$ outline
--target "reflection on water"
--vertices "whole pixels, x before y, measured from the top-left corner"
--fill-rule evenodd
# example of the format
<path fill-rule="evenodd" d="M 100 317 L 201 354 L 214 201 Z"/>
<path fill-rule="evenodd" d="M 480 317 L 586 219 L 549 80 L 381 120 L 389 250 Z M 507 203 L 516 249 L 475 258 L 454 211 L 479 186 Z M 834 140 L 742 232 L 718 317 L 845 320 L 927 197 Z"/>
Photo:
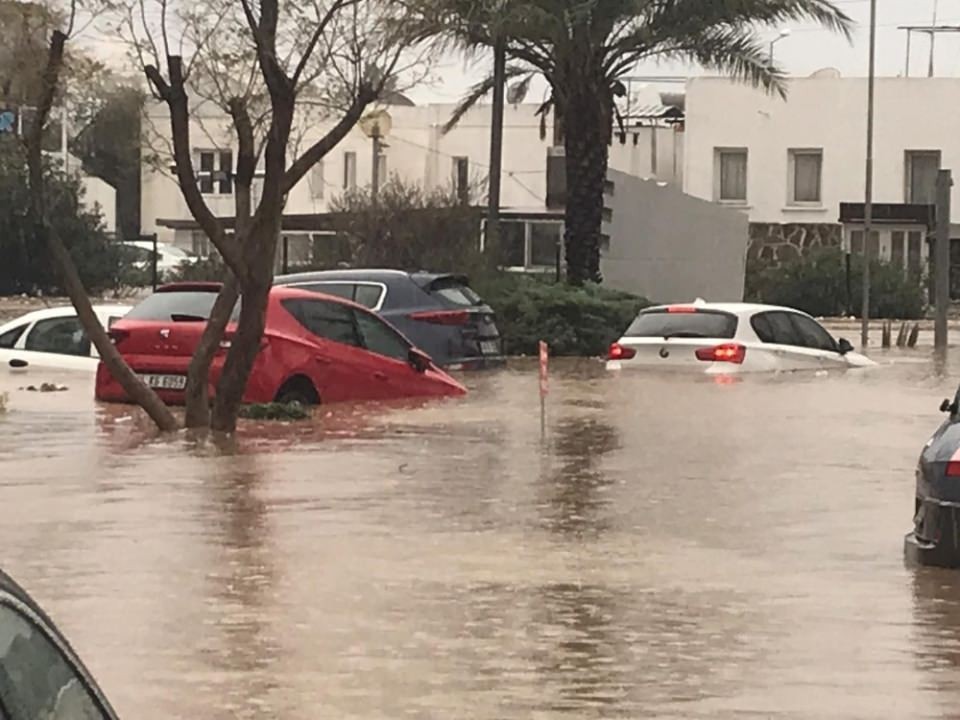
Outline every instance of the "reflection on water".
<path fill-rule="evenodd" d="M 951 717 L 960 699 L 960 574 L 904 568 L 901 537 L 910 527 L 916 454 L 940 419 L 938 403 L 955 392 L 958 363 L 919 353 L 882 353 L 885 366 L 865 373 L 723 380 L 606 373 L 596 362 L 554 363 L 545 434 L 541 434 L 535 363 L 467 377 L 474 391 L 466 400 L 320 408 L 309 423 L 244 425 L 232 448 L 185 436 L 157 439 L 137 414 L 119 407 L 92 408 L 89 382 L 69 378 L 67 393 L 29 396 L 0 376 L 0 390 L 11 392 L 11 411 L 0 419 L 0 561 L 56 616 L 124 718 L 282 718 L 743 718 Z"/>

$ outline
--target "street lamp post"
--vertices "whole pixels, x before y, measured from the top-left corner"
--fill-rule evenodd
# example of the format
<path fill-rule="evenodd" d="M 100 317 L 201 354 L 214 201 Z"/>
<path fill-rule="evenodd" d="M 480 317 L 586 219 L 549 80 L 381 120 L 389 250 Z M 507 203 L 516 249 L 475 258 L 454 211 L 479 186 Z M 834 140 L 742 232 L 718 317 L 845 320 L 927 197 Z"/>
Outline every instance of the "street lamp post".
<path fill-rule="evenodd" d="M 380 159 L 384 145 L 383 140 L 389 133 L 392 126 L 392 118 L 386 110 L 376 110 L 364 116 L 358 123 L 363 133 L 372 140 L 371 204 L 375 207 L 377 203 L 380 183 Z"/>
<path fill-rule="evenodd" d="M 875 60 L 876 38 L 876 0 L 870 0 L 868 82 L 865 178 L 864 226 L 862 282 L 861 333 L 861 344 L 864 348 L 868 345 L 869 337 L 870 269 L 870 253 L 873 213 L 873 159 Z"/>
<path fill-rule="evenodd" d="M 791 34 L 791 30 L 788 28 L 784 28 L 779 31 L 779 33 L 774 39 L 770 41 L 769 46 L 769 61 L 772 66 L 774 59 L 774 47 L 776 43 L 783 39 L 787 37 Z"/>

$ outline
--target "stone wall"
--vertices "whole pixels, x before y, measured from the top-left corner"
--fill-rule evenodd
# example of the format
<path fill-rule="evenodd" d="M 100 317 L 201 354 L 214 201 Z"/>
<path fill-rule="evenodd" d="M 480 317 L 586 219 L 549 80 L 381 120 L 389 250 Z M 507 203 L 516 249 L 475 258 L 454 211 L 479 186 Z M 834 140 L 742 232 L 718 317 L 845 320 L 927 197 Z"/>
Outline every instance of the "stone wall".
<path fill-rule="evenodd" d="M 758 223 L 750 222 L 749 230 L 748 259 L 762 261 L 776 264 L 797 258 L 812 248 L 834 247 L 842 245 L 842 225 L 833 223 Z"/>

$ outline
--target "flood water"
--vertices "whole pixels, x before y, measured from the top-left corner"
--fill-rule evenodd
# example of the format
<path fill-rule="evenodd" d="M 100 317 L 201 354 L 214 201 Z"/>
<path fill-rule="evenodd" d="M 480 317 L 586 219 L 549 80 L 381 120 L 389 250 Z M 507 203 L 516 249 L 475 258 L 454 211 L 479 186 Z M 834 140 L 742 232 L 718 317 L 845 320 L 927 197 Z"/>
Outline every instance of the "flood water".
<path fill-rule="evenodd" d="M 960 381 L 960 349 L 954 365 L 937 368 L 924 352 L 885 355 L 883 368 L 822 377 L 793 375 L 731 383 L 669 376 L 609 375 L 596 362 L 555 363 L 543 437 L 534 366 L 468 377 L 473 393 L 464 400 L 387 408 L 324 408 L 311 424 L 245 426 L 232 453 L 183 438 L 151 439 L 124 408 L 94 408 L 89 381 L 70 379 L 70 392 L 44 395 L 17 391 L 22 379 L 1 378 L 12 407 L 0 420 L 0 561 L 56 619 L 124 718 L 291 718 L 956 718 L 960 704 L 960 572 L 905 568 L 901 540 L 912 524 L 914 469 L 920 449 L 942 418 L 936 408 Z"/>

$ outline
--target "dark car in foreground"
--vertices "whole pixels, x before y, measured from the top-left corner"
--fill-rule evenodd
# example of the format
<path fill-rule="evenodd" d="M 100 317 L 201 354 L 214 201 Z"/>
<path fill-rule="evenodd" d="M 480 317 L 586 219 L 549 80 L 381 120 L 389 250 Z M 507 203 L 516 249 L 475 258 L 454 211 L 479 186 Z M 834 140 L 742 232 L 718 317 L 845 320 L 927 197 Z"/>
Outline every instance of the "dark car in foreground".
<path fill-rule="evenodd" d="M 54 720 L 116 720 L 116 715 L 92 676 L 53 622 L 32 598 L 9 576 L 0 569 L 0 719 L 5 720 L 32 720 L 43 718 Z"/>
<path fill-rule="evenodd" d="M 952 401 L 944 400 L 940 409 L 949 415 L 923 448 L 916 471 L 916 488 L 914 528 L 905 538 L 905 552 L 907 559 L 921 564 L 960 568 L 960 390 Z"/>
<path fill-rule="evenodd" d="M 451 369 L 473 369 L 501 365 L 504 361 L 500 336 L 493 311 L 470 286 L 467 278 L 461 275 L 377 269 L 353 269 L 301 273 L 277 277 L 273 283 L 341 297 L 359 304 L 379 314 L 430 356 L 438 365 Z"/>

